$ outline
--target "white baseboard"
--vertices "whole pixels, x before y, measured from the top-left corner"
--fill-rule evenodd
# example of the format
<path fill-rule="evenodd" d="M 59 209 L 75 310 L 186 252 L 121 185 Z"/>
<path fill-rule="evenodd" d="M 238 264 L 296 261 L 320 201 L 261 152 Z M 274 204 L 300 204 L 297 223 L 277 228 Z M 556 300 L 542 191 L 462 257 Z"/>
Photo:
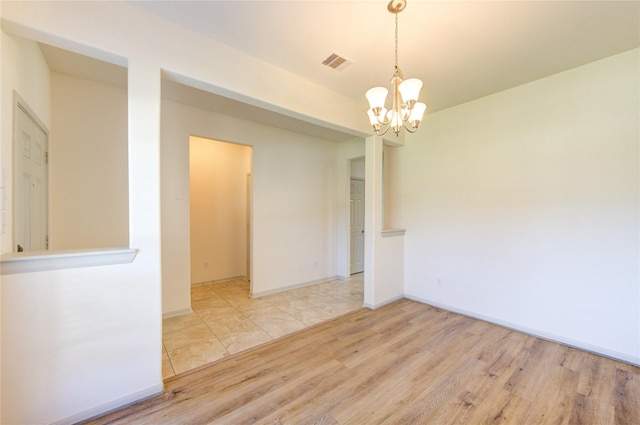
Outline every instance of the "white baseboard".
<path fill-rule="evenodd" d="M 236 280 L 243 280 L 248 281 L 248 279 L 246 276 L 242 275 L 243 276 L 236 276 L 206 281 L 203 282 L 191 283 L 192 288 L 193 287 L 207 285 L 213 284 L 216 283 L 226 282 Z"/>
<path fill-rule="evenodd" d="M 311 281 L 286 286 L 275 289 L 251 294 L 251 298 L 256 298 L 268 295 L 270 295 L 294 289 L 297 289 L 316 284 L 321 283 L 327 282 L 335 280 L 344 280 L 337 276 L 330 277 Z"/>
<path fill-rule="evenodd" d="M 402 295 L 402 296 L 393 297 L 393 298 L 375 304 L 371 304 L 366 302 L 362 305 L 365 307 L 371 310 L 375 310 L 402 299 L 406 297 Z"/>
<path fill-rule="evenodd" d="M 635 366 L 640 366 L 640 357 L 626 354 L 595 345 L 565 337 L 552 333 L 495 318 L 474 312 L 435 302 L 418 297 L 410 296 L 405 294 L 405 298 L 435 307 L 494 324 L 546 340 L 557 343 L 611 359 L 631 364 Z"/>
<path fill-rule="evenodd" d="M 53 425 L 71 425 L 83 421 L 101 416 L 106 414 L 129 406 L 153 397 L 160 395 L 164 392 L 164 384 L 159 384 L 138 392 L 131 394 L 127 396 L 85 411 L 54 423 Z"/>
<path fill-rule="evenodd" d="M 192 308 L 184 308 L 186 309 L 182 309 L 169 312 L 165 313 L 162 314 L 162 318 L 165 319 L 169 318 L 183 315 L 192 313 L 193 312 Z"/>

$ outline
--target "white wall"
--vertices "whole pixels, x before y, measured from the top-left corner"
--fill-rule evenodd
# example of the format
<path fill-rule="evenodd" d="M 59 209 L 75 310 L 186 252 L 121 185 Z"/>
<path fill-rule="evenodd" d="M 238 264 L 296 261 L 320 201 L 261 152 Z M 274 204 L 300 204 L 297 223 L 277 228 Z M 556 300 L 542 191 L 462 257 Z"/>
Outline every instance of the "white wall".
<path fill-rule="evenodd" d="M 51 193 L 50 210 L 51 225 L 50 248 L 54 250 L 118 247 L 128 246 L 128 222 L 127 93 L 125 89 L 54 72 L 51 76 L 52 121 L 50 150 L 51 168 L 50 188 Z"/>
<path fill-rule="evenodd" d="M 247 190 L 248 178 L 247 174 L 251 172 L 251 149 L 245 146 L 192 136 L 189 145 L 190 167 L 190 234 L 191 284 L 248 276 L 247 265 L 247 225 L 248 215 Z"/>
<path fill-rule="evenodd" d="M 363 157 L 361 158 L 353 159 L 351 162 L 351 178 L 365 179 L 365 158 Z"/>
<path fill-rule="evenodd" d="M 130 94 L 129 99 L 129 185 L 131 230 L 128 243 L 139 251 L 132 264 L 6 275 L 2 277 L 2 409 L 0 423 L 41 424 L 61 421 L 69 423 L 162 391 L 160 351 L 161 347 L 160 270 L 159 253 L 159 112 L 160 78 L 159 65 L 137 60 L 129 67 Z M 59 34 L 73 28 L 78 31 L 77 23 L 92 21 L 84 34 L 61 38 L 81 40 L 90 45 L 97 45 L 85 39 L 95 37 L 99 45 L 110 30 L 100 27 L 90 15 L 79 11 L 79 16 L 70 17 L 62 11 L 64 4 L 54 12 L 47 3 L 29 4 L 12 3 L 2 5 L 3 24 L 19 30 L 20 26 L 9 25 L 11 7 L 35 7 L 23 16 L 37 31 L 25 30 L 23 34 L 36 34 L 55 46 L 60 39 L 46 35 L 47 29 Z M 16 62 L 6 61 L 3 55 L 2 76 L 6 76 L 6 70 L 20 69 Z M 16 87 L 3 79 L 3 94 Z M 2 120 L 3 138 L 11 123 Z M 99 51 L 87 48 L 85 52 L 101 55 Z M 20 10 L 15 10 L 14 18 L 20 21 Z M 39 106 L 25 97 L 33 108 Z M 133 45 L 130 40 L 122 40 L 123 44 Z"/>
<path fill-rule="evenodd" d="M 13 246 L 13 220 L 12 213 L 13 185 L 12 181 L 13 169 L 13 157 L 12 152 L 13 136 L 12 132 L 13 128 L 14 90 L 22 97 L 45 125 L 50 129 L 50 92 L 49 69 L 36 43 L 20 37 L 10 35 L 2 31 L 0 35 L 0 63 L 2 67 L 0 71 L 0 253 L 12 252 Z M 0 291 L 0 335 L 3 341 L 8 329 L 2 305 L 8 300 Z M 5 370 L 5 345 L 4 341 L 0 346 L 0 382 L 5 382 L 7 378 Z M 2 410 L 4 395 L 11 390 L 2 391 L 0 387 L 0 414 Z M 0 289 L 3 284 L 0 280 Z"/>
<path fill-rule="evenodd" d="M 159 89 L 155 100 L 158 110 L 154 122 L 152 110 L 154 83 L 159 87 L 160 73 L 135 65 L 129 71 L 131 80 L 136 82 L 129 108 L 132 117 L 130 153 L 131 163 L 129 192 L 132 196 L 132 207 L 130 245 L 139 249 L 134 262 L 130 264 L 2 275 L 2 424 L 37 424 L 61 421 L 70 423 L 162 391 L 161 365 L 159 354 L 161 345 L 159 253 L 159 233 L 159 219 L 159 181 L 147 177 L 158 174 L 158 146 L 152 142 L 159 139 Z"/>
<path fill-rule="evenodd" d="M 640 364 L 639 191 L 639 107 L 640 66 L 638 49 L 434 114 L 428 115 L 419 132 L 407 139 L 406 147 L 394 152 L 394 219 L 406 228 L 405 294 L 409 297 L 463 312 Z"/>

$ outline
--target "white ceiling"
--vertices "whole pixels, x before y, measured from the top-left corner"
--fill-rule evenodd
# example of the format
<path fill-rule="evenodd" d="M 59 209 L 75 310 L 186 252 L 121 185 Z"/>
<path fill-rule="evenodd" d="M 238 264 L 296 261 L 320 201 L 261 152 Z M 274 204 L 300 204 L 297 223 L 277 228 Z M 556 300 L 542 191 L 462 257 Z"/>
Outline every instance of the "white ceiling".
<path fill-rule="evenodd" d="M 399 64 L 406 77 L 416 77 L 425 81 L 422 97 L 429 113 L 478 98 L 640 46 L 640 1 L 429 1 L 409 0 L 406 9 L 399 14 Z M 132 2 L 137 6 L 171 21 L 362 102 L 366 106 L 364 94 L 368 88 L 381 85 L 388 86 L 393 71 L 394 51 L 394 15 L 387 11 L 387 0 L 367 1 L 152 1 Z M 336 71 L 320 63 L 334 51 L 355 62 L 342 71 Z"/>
<path fill-rule="evenodd" d="M 427 105 L 427 114 L 491 94 L 640 46 L 640 1 L 465 1 L 443 0 L 437 1 L 409 0 L 406 9 L 399 14 L 399 64 L 406 78 L 417 77 L 425 82 L 421 98 Z M 192 30 L 361 102 L 364 116 L 367 105 L 364 93 L 373 86 L 389 86 L 394 62 L 394 15 L 387 11 L 387 0 L 299 1 L 237 1 L 130 1 L 136 6 L 181 26 Z M 163 85 L 163 97 L 216 111 L 236 110 L 239 116 L 261 122 L 277 122 L 276 126 L 334 140 L 343 140 L 353 136 L 338 132 L 327 133 L 326 129 L 307 123 L 172 83 Z M 52 70 L 77 74 L 84 68 L 97 79 L 100 67 L 90 70 L 95 64 L 82 65 L 61 51 L 42 47 Z M 337 53 L 354 62 L 340 72 L 320 64 L 332 53 Z M 102 74 L 119 74 L 113 68 Z"/>

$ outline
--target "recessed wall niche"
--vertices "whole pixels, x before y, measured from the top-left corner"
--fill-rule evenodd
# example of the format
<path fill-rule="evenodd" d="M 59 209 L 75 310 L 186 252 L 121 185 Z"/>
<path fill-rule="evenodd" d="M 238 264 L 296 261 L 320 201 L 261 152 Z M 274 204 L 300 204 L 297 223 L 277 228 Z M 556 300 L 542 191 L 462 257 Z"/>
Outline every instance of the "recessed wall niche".
<path fill-rule="evenodd" d="M 6 97 L 14 92 L 29 105 L 49 129 L 49 252 L 61 251 L 128 247 L 129 243 L 128 168 L 128 125 L 127 68 L 66 50 L 29 40 L 3 32 L 3 48 L 7 45 L 15 46 L 16 51 L 6 59 L 3 54 L 2 69 L 3 75 L 15 75 L 2 89 L 3 105 L 6 105 Z M 5 241 L 11 239 L 16 217 L 9 213 L 3 234 L 2 253 L 16 251 L 14 244 Z M 14 191 L 16 178 L 13 163 L 3 160 L 3 174 L 14 183 L 7 186 Z M 44 71 L 35 74 L 27 70 L 35 63 Z M 3 143 L 3 155 L 16 149 Z M 33 93 L 33 87 L 50 93 Z M 3 114 L 3 136 L 7 121 Z"/>

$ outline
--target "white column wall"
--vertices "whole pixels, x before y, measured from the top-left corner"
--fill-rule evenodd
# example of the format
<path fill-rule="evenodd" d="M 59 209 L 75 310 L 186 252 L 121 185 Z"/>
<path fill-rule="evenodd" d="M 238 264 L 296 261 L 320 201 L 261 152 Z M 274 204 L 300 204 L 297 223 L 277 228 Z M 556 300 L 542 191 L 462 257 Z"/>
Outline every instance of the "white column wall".
<path fill-rule="evenodd" d="M 369 308 L 375 309 L 402 298 L 404 289 L 404 232 L 391 235 L 384 234 L 383 223 L 383 155 L 384 143 L 381 136 L 372 136 L 366 139 L 365 192 L 365 282 L 364 305 Z"/>
<path fill-rule="evenodd" d="M 129 129 L 129 181 L 131 230 L 129 244 L 139 250 L 132 264 L 6 275 L 2 279 L 2 423 L 51 423 L 59 421 L 74 422 L 87 417 L 162 391 L 161 363 L 160 358 L 161 345 L 159 205 L 159 119 L 160 75 L 158 66 L 134 63 L 130 64 Z"/>

